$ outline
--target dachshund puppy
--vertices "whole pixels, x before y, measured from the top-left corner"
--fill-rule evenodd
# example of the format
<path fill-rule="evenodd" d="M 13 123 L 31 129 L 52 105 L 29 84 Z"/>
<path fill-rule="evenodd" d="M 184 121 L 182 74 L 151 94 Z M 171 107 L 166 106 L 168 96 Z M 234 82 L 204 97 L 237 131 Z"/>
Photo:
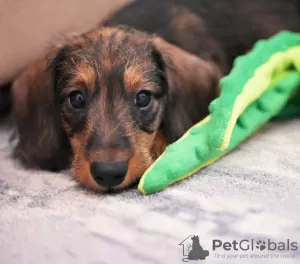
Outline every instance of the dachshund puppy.
<path fill-rule="evenodd" d="M 98 191 L 117 190 L 128 186 L 137 181 L 145 171 L 165 149 L 167 145 L 180 138 L 184 132 L 207 115 L 209 103 L 219 95 L 219 79 L 229 72 L 235 57 L 248 51 L 257 40 L 269 37 L 284 29 L 300 31 L 300 5 L 298 0 L 255 0 L 251 1 L 241 0 L 168 0 L 140 0 L 132 3 L 112 15 L 96 28 L 53 48 L 47 56 L 29 66 L 12 84 L 13 111 L 18 135 L 18 143 L 15 149 L 15 156 L 28 166 L 49 170 L 59 170 L 71 167 L 75 177 L 82 185 Z"/>

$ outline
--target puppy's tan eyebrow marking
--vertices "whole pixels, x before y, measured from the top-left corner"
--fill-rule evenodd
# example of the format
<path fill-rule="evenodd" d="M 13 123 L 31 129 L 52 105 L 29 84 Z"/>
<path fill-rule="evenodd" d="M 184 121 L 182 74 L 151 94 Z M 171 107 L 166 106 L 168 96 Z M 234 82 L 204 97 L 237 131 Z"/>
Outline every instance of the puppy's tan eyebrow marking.
<path fill-rule="evenodd" d="M 146 80 L 143 78 L 145 74 L 143 71 L 142 67 L 139 65 L 132 65 L 134 66 L 130 66 L 124 70 L 124 85 L 128 93 L 129 92 L 133 92 L 139 89 L 142 85 L 144 86 L 148 84 L 147 80 Z"/>
<path fill-rule="evenodd" d="M 150 74 L 151 75 L 156 73 L 153 69 L 149 70 L 150 69 L 146 70 L 148 68 L 140 64 L 136 64 L 138 65 L 133 65 L 126 68 L 124 72 L 124 86 L 127 92 L 130 93 L 136 92 L 140 89 L 146 89 L 153 92 L 156 92 L 160 90 L 158 86 L 153 80 L 149 79 L 148 75 Z"/>
<path fill-rule="evenodd" d="M 70 81 L 69 86 L 75 85 L 82 84 L 86 86 L 93 91 L 94 91 L 95 87 L 95 83 L 97 78 L 97 73 L 96 73 L 94 68 L 91 66 L 85 63 L 82 63 L 78 65 L 74 71 L 75 75 L 73 79 Z"/>

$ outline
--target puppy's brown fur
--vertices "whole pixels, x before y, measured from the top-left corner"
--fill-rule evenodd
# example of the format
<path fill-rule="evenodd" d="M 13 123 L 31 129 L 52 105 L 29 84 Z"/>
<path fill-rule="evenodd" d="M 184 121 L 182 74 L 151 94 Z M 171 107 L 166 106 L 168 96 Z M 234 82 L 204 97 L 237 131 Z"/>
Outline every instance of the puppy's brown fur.
<path fill-rule="evenodd" d="M 48 56 L 29 66 L 13 84 L 13 106 L 19 138 L 15 153 L 26 164 L 44 169 L 62 169 L 71 165 L 74 174 L 80 183 L 92 189 L 103 191 L 108 189 L 96 183 L 91 173 L 90 166 L 94 162 L 128 161 L 128 169 L 124 180 L 112 189 L 121 189 L 136 181 L 169 144 L 181 137 L 185 131 L 208 114 L 208 105 L 219 93 L 218 82 L 221 76 L 229 71 L 234 58 L 250 49 L 256 40 L 268 37 L 282 29 L 299 30 L 300 22 L 298 14 L 299 4 L 293 0 L 288 0 L 285 4 L 286 11 L 276 7 L 274 1 L 279 5 L 279 0 L 266 0 L 271 5 L 267 7 L 258 1 L 247 2 L 248 10 L 237 1 L 235 6 L 229 1 L 160 1 L 137 1 L 113 15 L 98 28 L 74 38 L 69 42 L 50 51 Z M 81 110 L 70 107 L 69 96 L 73 91 L 80 91 L 85 95 L 86 105 Z M 151 96 L 151 105 L 145 109 L 139 108 L 135 103 L 135 97 L 140 90 L 147 91 Z M 272 24 L 261 19 L 261 11 Z M 285 16 L 282 23 L 276 15 Z M 151 14 L 156 17 L 146 19 Z M 207 16 L 209 9 L 212 17 Z M 251 24 L 254 28 L 245 28 Z M 245 27 L 242 32 L 241 26 Z"/>

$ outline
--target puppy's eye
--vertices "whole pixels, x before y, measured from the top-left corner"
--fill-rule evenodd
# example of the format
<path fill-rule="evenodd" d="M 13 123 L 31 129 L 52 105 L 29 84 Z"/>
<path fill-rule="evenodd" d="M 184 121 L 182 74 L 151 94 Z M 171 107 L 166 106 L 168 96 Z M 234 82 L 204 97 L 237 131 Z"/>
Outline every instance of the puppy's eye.
<path fill-rule="evenodd" d="M 72 91 L 69 95 L 69 102 L 72 107 L 77 109 L 84 108 L 86 103 L 85 96 L 83 92 L 79 91 Z"/>
<path fill-rule="evenodd" d="M 151 95 L 152 94 L 148 91 L 143 90 L 138 93 L 137 94 L 135 98 L 135 103 L 138 107 L 143 108 L 147 107 L 151 102 L 152 98 Z"/>

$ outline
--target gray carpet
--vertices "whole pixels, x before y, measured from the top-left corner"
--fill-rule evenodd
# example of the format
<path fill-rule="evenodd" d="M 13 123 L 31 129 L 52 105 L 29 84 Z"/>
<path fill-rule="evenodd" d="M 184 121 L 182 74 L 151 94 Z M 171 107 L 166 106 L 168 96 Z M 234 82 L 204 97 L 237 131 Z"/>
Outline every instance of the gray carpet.
<path fill-rule="evenodd" d="M 111 195 L 96 195 L 81 189 L 67 173 L 56 174 L 37 171 L 26 171 L 9 158 L 9 148 L 7 144 L 8 132 L 6 128 L 1 128 L 0 194 L 0 264 L 45 264 L 49 263 L 62 264 L 100 264 L 121 263 L 166 264 L 183 263 L 182 258 L 188 258 L 188 250 L 192 244 L 191 235 L 198 235 L 202 247 L 210 253 L 206 260 L 188 261 L 192 263 L 300 263 L 300 119 L 269 124 L 235 151 L 192 177 L 160 193 L 148 196 L 142 196 L 134 189 Z M 221 248 L 212 248 L 213 240 L 221 240 L 223 244 L 235 240 L 239 242 L 244 239 L 253 240 L 254 250 L 225 250 Z M 288 238 L 290 242 L 297 242 L 298 250 L 268 250 L 268 242 L 275 243 L 287 243 Z M 255 248 L 259 239 L 266 244 L 267 248 L 262 250 Z M 184 246 L 178 245 L 185 239 Z M 243 248 L 249 243 L 244 241 Z"/>

